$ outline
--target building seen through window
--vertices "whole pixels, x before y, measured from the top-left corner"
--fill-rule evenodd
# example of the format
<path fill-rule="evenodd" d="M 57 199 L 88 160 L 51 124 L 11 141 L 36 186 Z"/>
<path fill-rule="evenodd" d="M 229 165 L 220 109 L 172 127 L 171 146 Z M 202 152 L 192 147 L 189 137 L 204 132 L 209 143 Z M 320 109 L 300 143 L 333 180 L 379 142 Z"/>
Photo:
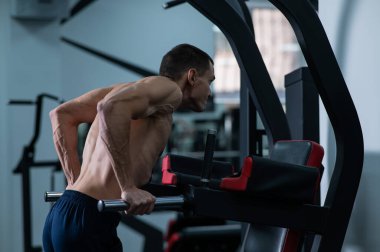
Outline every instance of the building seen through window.
<path fill-rule="evenodd" d="M 284 76 L 300 66 L 304 65 L 304 59 L 291 26 L 282 13 L 269 4 L 256 6 L 252 3 L 249 7 L 251 11 L 255 34 L 255 39 L 276 90 L 282 102 L 284 101 Z M 227 40 L 221 31 L 216 27 L 214 28 L 215 40 L 215 70 L 216 78 L 214 85 L 215 101 L 221 103 L 239 103 L 240 77 L 240 70 L 232 50 Z"/>

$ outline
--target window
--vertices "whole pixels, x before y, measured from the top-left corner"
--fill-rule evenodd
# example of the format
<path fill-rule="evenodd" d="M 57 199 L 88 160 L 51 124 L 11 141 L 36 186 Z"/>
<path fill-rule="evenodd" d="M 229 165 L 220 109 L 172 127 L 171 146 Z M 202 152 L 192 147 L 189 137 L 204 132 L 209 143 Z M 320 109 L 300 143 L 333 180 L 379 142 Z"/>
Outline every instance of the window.
<path fill-rule="evenodd" d="M 285 100 L 284 85 L 284 76 L 295 69 L 305 65 L 305 62 L 292 28 L 280 11 L 275 8 L 269 3 L 257 2 L 259 3 L 248 2 L 252 17 L 255 33 L 255 39 L 271 78 L 274 85 L 282 102 Z M 214 83 L 215 103 L 226 103 L 239 104 L 240 76 L 240 70 L 232 50 L 227 40 L 219 29 L 216 26 L 214 30 L 215 38 L 215 69 L 216 79 Z"/>

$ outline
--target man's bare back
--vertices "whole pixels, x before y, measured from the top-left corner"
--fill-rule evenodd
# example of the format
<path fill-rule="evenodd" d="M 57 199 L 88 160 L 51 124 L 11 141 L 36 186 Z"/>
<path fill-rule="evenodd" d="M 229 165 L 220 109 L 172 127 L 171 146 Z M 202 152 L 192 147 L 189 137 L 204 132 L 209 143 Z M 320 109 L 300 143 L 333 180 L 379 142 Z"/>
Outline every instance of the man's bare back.
<path fill-rule="evenodd" d="M 154 209 L 155 197 L 149 192 L 141 189 L 141 186 L 149 181 L 153 168 L 165 146 L 169 137 L 172 125 L 172 113 L 179 107 L 198 112 L 204 111 L 211 92 L 210 85 L 214 78 L 213 62 L 209 55 L 197 48 L 187 44 L 180 44 L 164 55 L 160 67 L 160 76 L 147 77 L 132 83 L 127 83 L 96 89 L 62 104 L 50 112 L 55 147 L 68 183 L 67 189 L 59 200 L 55 203 L 47 217 L 44 229 L 44 251 L 123 251 L 115 230 L 121 217 L 116 213 L 110 215 L 101 213 L 96 210 L 97 199 L 121 199 L 129 203 L 128 214 L 140 215 L 149 213 Z M 92 123 L 87 137 L 81 165 L 77 150 L 78 127 L 79 123 Z"/>
<path fill-rule="evenodd" d="M 164 149 L 170 134 L 172 123 L 172 114 L 178 105 L 181 98 L 180 90 L 178 88 L 177 98 L 166 102 L 164 106 L 160 103 L 158 106 L 149 108 L 147 112 L 147 117 L 131 121 L 129 145 L 129 155 L 132 156 L 130 165 L 134 167 L 140 167 L 142 175 L 139 172 L 134 180 L 139 182 L 140 186 L 148 182 L 146 179 L 150 174 L 151 169 L 155 164 L 159 155 Z M 83 161 L 80 175 L 75 183 L 66 189 L 76 190 L 98 199 L 114 199 L 120 197 L 121 191 L 105 147 L 100 137 L 99 130 L 99 116 L 97 115 L 91 127 L 86 140 L 85 148 L 83 154 Z M 169 81 L 165 78 L 158 80 L 159 77 L 151 77 L 143 79 L 136 83 L 131 83 L 118 85 L 108 94 L 104 98 L 105 100 L 113 95 L 122 89 L 127 89 L 131 86 L 143 85 L 147 88 L 152 85 L 159 85 L 164 81 Z"/>

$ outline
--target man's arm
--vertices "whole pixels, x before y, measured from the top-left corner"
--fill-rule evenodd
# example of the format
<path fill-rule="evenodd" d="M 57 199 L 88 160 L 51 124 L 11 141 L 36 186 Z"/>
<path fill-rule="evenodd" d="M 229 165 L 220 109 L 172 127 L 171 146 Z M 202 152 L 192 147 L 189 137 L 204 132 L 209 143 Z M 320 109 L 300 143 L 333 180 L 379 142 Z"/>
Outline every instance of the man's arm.
<path fill-rule="evenodd" d="M 138 83 L 134 85 L 129 85 L 111 93 L 98 104 L 99 126 L 99 133 L 102 140 L 105 145 L 112 165 L 122 193 L 121 197 L 129 203 L 130 207 L 127 213 L 134 214 L 143 214 L 152 210 L 154 205 L 154 197 L 148 192 L 138 189 L 138 186 L 146 181 L 137 181 L 137 178 L 148 181 L 151 173 L 152 167 L 133 167 L 131 164 L 130 147 L 129 143 L 130 139 L 130 128 L 132 120 L 144 118 L 155 112 L 157 107 L 163 104 L 173 103 L 174 98 L 180 93 L 178 86 L 174 83 L 168 83 L 155 83 L 152 85 L 146 85 L 146 83 Z"/>
<path fill-rule="evenodd" d="M 97 104 L 105 95 L 111 91 L 112 87 L 106 88 L 96 89 L 85 94 L 79 97 L 64 103 L 49 112 L 53 131 L 53 138 L 55 147 L 66 178 L 69 186 L 75 182 L 80 173 L 80 163 L 77 148 L 77 139 L 78 137 L 77 130 L 79 123 L 92 122 L 97 114 Z"/>

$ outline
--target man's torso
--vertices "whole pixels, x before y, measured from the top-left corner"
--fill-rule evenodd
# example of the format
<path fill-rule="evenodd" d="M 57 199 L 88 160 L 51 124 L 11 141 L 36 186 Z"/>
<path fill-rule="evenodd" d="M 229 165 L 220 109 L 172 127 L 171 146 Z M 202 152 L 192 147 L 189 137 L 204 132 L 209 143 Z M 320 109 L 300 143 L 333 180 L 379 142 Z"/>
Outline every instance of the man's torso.
<path fill-rule="evenodd" d="M 79 177 L 73 186 L 67 189 L 76 190 L 98 199 L 106 199 L 119 198 L 121 192 L 109 157 L 105 148 L 106 148 L 99 136 L 99 119 L 97 115 L 87 135 L 85 147 L 83 153 L 83 160 L 81 168 L 81 172 Z M 165 147 L 171 131 L 172 123 L 172 106 L 168 104 L 168 106 L 162 106 L 153 114 L 145 118 L 131 121 L 129 143 L 131 167 L 138 169 L 147 170 L 151 171 L 156 162 L 158 157 Z M 146 177 L 146 174 L 140 174 L 140 177 L 135 178 L 136 181 L 141 181 L 142 185 L 145 181 L 142 177 Z"/>

